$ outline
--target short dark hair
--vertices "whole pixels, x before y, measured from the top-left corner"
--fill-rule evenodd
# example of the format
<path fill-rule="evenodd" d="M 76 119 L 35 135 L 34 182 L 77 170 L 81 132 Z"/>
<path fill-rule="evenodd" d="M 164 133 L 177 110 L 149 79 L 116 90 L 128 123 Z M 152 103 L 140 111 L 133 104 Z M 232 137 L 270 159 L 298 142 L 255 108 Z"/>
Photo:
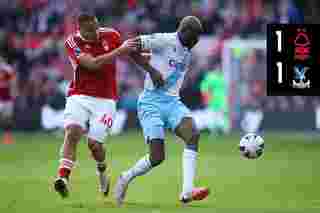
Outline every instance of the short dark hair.
<path fill-rule="evenodd" d="M 81 13 L 78 17 L 78 23 L 82 23 L 94 20 L 96 17 L 94 14 L 90 13 Z"/>
<path fill-rule="evenodd" d="M 188 16 L 184 17 L 181 21 L 179 25 L 179 28 L 183 29 L 190 28 L 192 30 L 197 32 L 198 33 L 202 33 L 203 31 L 203 27 L 201 22 L 200 19 L 195 16 Z"/>

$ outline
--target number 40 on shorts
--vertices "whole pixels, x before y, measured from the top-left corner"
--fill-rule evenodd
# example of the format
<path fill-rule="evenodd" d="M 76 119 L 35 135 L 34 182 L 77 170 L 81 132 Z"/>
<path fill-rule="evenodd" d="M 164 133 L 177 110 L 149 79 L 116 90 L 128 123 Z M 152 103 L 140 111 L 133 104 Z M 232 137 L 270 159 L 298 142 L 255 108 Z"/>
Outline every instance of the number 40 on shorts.
<path fill-rule="evenodd" d="M 103 123 L 106 127 L 111 128 L 113 124 L 113 121 L 112 116 L 108 114 L 104 114 L 99 121 L 99 122 Z"/>

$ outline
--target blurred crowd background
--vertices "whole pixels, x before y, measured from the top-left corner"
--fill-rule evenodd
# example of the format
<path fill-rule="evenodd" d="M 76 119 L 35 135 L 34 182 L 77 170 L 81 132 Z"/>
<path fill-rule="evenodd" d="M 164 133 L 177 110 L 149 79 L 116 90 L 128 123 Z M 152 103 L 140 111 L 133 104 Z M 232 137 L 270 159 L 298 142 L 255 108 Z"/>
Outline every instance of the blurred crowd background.
<path fill-rule="evenodd" d="M 224 42 L 235 37 L 243 39 L 266 39 L 266 23 L 316 23 L 319 18 L 319 1 L 313 0 L 304 1 L 299 0 L 170 0 L 38 0 L 0 0 L 0 51 L 1 63 L 10 65 L 17 73 L 18 85 L 18 92 L 15 101 L 15 115 L 16 127 L 21 129 L 38 129 L 41 125 L 41 111 L 45 105 L 57 110 L 63 110 L 65 101 L 64 94 L 69 80 L 73 78 L 72 69 L 65 55 L 63 45 L 65 37 L 76 30 L 76 17 L 82 9 L 93 10 L 103 25 L 112 27 L 120 31 L 124 39 L 129 36 L 146 33 L 161 32 L 174 32 L 181 17 L 188 15 L 195 15 L 201 18 L 205 29 L 203 37 L 207 49 L 197 48 L 191 71 L 188 75 L 181 94 L 185 103 L 192 109 L 205 107 L 201 97 L 200 84 L 208 70 L 217 70 L 221 69 Z M 253 105 L 261 108 L 266 107 L 270 110 L 301 110 L 311 102 L 317 105 L 318 98 L 294 97 L 280 97 L 270 98 L 265 95 L 265 53 L 258 50 L 246 57 L 241 69 L 241 78 L 251 81 L 250 87 L 240 101 L 245 105 Z M 144 73 L 135 66 L 125 61 L 119 61 L 118 66 L 118 74 L 120 94 L 119 108 L 135 113 L 137 96 L 142 90 Z"/>

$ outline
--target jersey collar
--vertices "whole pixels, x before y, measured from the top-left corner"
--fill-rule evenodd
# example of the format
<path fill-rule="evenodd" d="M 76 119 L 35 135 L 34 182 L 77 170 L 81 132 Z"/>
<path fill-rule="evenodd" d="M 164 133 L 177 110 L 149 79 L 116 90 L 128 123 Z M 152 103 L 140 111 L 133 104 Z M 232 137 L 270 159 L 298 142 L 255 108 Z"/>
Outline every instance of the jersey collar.
<path fill-rule="evenodd" d="M 93 43 L 96 42 L 96 41 L 90 40 L 85 39 L 81 34 L 79 30 L 77 33 L 77 37 L 78 35 L 80 39 L 85 42 L 89 42 Z M 100 34 L 98 30 L 97 29 L 98 40 L 97 41 L 99 41 L 100 39 Z"/>

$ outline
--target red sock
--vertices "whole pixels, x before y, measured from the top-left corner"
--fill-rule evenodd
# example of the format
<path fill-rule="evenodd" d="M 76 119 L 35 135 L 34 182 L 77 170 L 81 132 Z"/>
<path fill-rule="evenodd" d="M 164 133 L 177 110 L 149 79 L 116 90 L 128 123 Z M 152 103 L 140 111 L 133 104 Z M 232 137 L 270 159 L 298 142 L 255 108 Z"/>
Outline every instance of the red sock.
<path fill-rule="evenodd" d="M 58 173 L 59 177 L 69 178 L 69 176 L 74 165 L 73 161 L 70 160 L 65 158 L 62 158 L 60 161 L 60 165 Z"/>
<path fill-rule="evenodd" d="M 71 170 L 70 169 L 61 167 L 62 168 L 59 168 L 58 174 L 59 172 L 59 177 L 69 178 L 69 176 L 71 172 Z"/>
<path fill-rule="evenodd" d="M 11 131 L 6 130 L 4 133 L 3 142 L 3 144 L 12 144 L 13 143 L 13 139 Z"/>

